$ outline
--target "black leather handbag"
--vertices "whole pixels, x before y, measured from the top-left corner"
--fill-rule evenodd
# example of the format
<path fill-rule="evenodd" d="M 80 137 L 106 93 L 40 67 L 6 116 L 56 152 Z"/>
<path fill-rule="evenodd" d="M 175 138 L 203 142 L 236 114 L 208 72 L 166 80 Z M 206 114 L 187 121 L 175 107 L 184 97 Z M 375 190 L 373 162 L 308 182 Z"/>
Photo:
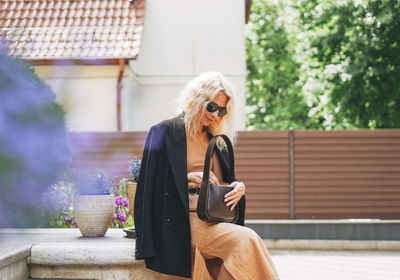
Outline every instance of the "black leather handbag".
<path fill-rule="evenodd" d="M 233 190 L 233 188 L 229 186 L 218 185 L 212 185 L 209 180 L 210 163 L 211 157 L 215 147 L 216 141 L 218 137 L 222 137 L 228 147 L 229 159 L 229 167 L 230 167 L 228 179 L 229 183 L 233 182 L 235 177 L 234 166 L 234 157 L 232 144 L 226 135 L 221 134 L 213 137 L 210 141 L 206 152 L 203 175 L 197 207 L 197 214 L 200 219 L 207 222 L 216 223 L 224 222 L 233 223 L 237 221 L 239 213 L 237 204 L 231 212 L 230 209 L 231 206 L 226 206 L 224 199 L 225 194 Z"/>

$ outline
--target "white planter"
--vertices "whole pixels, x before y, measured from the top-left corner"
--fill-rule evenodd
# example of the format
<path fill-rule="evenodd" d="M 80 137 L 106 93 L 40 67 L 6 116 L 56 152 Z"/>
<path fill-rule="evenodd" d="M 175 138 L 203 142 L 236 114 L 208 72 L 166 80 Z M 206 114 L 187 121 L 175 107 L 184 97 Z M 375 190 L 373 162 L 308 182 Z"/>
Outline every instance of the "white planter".
<path fill-rule="evenodd" d="M 115 199 L 114 195 L 75 195 L 73 203 L 74 214 L 79 228 L 83 236 L 90 237 L 99 237 L 104 236 L 109 227 L 111 221 L 114 214 L 115 204 Z"/>

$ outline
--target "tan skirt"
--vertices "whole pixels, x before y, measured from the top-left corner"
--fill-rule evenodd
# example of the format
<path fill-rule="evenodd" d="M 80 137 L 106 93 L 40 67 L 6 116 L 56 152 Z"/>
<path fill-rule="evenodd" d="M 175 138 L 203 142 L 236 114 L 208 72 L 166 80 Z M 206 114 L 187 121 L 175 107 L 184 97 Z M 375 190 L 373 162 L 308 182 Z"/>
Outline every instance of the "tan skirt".
<path fill-rule="evenodd" d="M 193 280 L 213 280 L 206 266 L 206 261 L 210 256 L 222 259 L 224 267 L 236 280 L 246 280 L 279 279 L 279 277 L 266 247 L 262 240 L 255 231 L 249 228 L 229 223 L 223 223 L 215 224 L 205 222 L 199 219 L 195 211 L 190 211 L 190 217 L 192 244 L 192 268 Z"/>

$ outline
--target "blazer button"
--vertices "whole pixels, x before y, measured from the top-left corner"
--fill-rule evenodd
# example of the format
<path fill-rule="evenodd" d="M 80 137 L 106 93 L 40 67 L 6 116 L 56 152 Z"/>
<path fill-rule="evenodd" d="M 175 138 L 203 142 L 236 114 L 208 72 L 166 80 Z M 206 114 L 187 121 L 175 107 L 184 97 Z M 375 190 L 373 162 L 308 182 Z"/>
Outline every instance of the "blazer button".
<path fill-rule="evenodd" d="M 171 197 L 170 193 L 168 192 L 164 194 L 164 198 L 166 199 L 170 199 Z"/>
<path fill-rule="evenodd" d="M 171 224 L 171 219 L 168 218 L 164 220 L 165 224 L 168 226 L 172 225 Z"/>

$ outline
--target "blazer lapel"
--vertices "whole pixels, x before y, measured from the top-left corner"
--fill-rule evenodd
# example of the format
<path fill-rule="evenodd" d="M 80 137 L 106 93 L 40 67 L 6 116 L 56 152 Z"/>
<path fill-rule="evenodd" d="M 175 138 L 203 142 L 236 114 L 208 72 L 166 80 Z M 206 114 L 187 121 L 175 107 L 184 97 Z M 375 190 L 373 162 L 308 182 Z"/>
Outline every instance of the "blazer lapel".
<path fill-rule="evenodd" d="M 172 129 L 171 136 L 165 135 L 166 140 L 168 160 L 169 160 L 171 169 L 178 191 L 180 197 L 187 214 L 189 211 L 188 190 L 187 173 L 187 148 L 185 128 L 181 113 L 174 121 Z"/>

